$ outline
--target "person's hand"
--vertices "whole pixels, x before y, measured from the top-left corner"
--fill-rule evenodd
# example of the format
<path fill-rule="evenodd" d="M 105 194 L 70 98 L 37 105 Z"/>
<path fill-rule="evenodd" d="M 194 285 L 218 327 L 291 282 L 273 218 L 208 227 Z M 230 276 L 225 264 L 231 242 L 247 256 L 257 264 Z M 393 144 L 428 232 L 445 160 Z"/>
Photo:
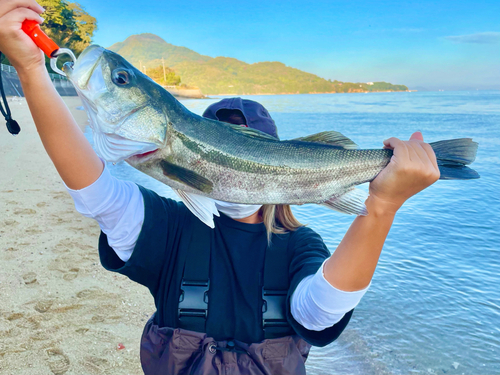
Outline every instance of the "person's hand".
<path fill-rule="evenodd" d="M 44 65 L 44 57 L 41 51 L 31 39 L 22 29 L 22 23 L 26 20 L 33 20 L 41 24 L 43 20 L 39 15 L 45 11 L 35 0 L 0 0 L 0 51 L 7 56 L 10 62 L 21 75 L 24 72 L 39 68 Z"/>
<path fill-rule="evenodd" d="M 390 213 L 395 213 L 407 199 L 421 191 L 432 184 L 439 179 L 440 174 L 435 155 L 430 145 L 424 142 L 421 132 L 415 132 L 411 137 L 409 141 L 402 141 L 396 138 L 390 138 L 384 141 L 384 148 L 393 149 L 394 153 L 389 163 L 370 184 L 369 190 L 370 194 L 370 199 Z"/>

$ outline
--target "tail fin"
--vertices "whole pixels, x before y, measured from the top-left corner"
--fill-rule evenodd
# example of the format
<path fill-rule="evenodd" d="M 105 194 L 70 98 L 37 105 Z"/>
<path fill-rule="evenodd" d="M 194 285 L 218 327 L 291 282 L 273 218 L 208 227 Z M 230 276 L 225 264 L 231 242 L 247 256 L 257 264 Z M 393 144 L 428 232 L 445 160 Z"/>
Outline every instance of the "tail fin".
<path fill-rule="evenodd" d="M 441 174 L 440 179 L 476 179 L 480 177 L 476 171 L 465 166 L 474 162 L 477 152 L 478 144 L 469 138 L 460 138 L 462 139 L 457 139 L 434 142 L 430 144 L 436 155 L 438 166 Z"/>

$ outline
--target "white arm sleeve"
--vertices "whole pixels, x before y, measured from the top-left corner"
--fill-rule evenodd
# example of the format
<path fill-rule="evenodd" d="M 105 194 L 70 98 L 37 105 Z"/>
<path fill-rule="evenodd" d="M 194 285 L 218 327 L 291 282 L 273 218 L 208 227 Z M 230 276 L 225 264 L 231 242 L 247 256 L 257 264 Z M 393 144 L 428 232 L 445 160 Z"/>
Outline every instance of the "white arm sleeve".
<path fill-rule="evenodd" d="M 323 272 L 324 262 L 316 274 L 306 277 L 301 281 L 292 295 L 291 300 L 291 313 L 295 320 L 304 327 L 309 330 L 320 331 L 332 326 L 341 320 L 346 313 L 356 307 L 359 302 L 368 289 L 370 285 L 363 290 L 351 292 L 342 291 L 332 286 L 325 278 Z"/>
<path fill-rule="evenodd" d="M 108 242 L 121 260 L 125 262 L 129 260 L 139 236 L 144 219 L 144 204 L 143 197 L 137 185 L 128 181 L 119 180 L 111 175 L 106 167 L 105 167 L 100 177 L 92 184 L 80 190 L 74 190 L 66 187 L 74 201 L 77 211 L 83 215 L 94 219 L 97 221 L 101 229 L 107 236 Z"/>

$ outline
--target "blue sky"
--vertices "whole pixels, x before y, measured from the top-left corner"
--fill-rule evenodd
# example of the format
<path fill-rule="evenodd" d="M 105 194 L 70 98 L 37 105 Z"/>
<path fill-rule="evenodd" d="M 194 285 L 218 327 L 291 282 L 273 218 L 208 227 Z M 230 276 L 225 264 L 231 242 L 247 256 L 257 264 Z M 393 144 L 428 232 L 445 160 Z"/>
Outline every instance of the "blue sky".
<path fill-rule="evenodd" d="M 172 44 L 187 47 L 205 55 L 233 57 L 249 63 L 264 61 L 281 61 L 287 65 L 313 73 L 325 78 L 356 82 L 381 81 L 407 85 L 411 88 L 422 87 L 433 89 L 500 89 L 500 1 L 462 1 L 458 0 L 410 1 L 295 1 L 255 0 L 245 1 L 151 1 L 78 0 L 87 11 L 98 19 L 98 30 L 93 41 L 106 47 L 133 34 L 148 32 L 156 34 Z"/>

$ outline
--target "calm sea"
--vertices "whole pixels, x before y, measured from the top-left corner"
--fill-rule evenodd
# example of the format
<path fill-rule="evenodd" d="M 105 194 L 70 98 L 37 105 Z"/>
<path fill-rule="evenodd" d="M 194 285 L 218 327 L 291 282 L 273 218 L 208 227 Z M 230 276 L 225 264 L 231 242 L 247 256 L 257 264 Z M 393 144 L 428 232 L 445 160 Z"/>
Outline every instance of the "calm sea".
<path fill-rule="evenodd" d="M 406 139 L 416 130 L 422 131 L 426 142 L 469 136 L 479 143 L 477 159 L 473 166 L 481 175 L 480 180 L 462 181 L 440 181 L 408 201 L 398 214 L 387 240 L 370 289 L 356 309 L 348 327 L 337 341 L 324 348 L 313 348 L 307 362 L 308 374 L 500 374 L 500 91 L 472 91 L 468 92 L 432 92 L 259 96 L 247 97 L 262 103 L 268 109 L 278 125 L 280 138 L 287 139 L 328 130 L 340 131 L 364 148 L 380 148 L 384 139 L 394 136 Z M 333 252 L 354 218 L 314 205 L 294 207 L 297 217 L 321 234 L 329 248 Z M 175 198 L 169 188 L 121 163 L 111 168 L 113 173 L 122 178 L 131 179 L 168 197 Z M 195 113 L 201 114 L 206 107 L 220 98 L 204 100 L 186 100 L 182 103 Z"/>

